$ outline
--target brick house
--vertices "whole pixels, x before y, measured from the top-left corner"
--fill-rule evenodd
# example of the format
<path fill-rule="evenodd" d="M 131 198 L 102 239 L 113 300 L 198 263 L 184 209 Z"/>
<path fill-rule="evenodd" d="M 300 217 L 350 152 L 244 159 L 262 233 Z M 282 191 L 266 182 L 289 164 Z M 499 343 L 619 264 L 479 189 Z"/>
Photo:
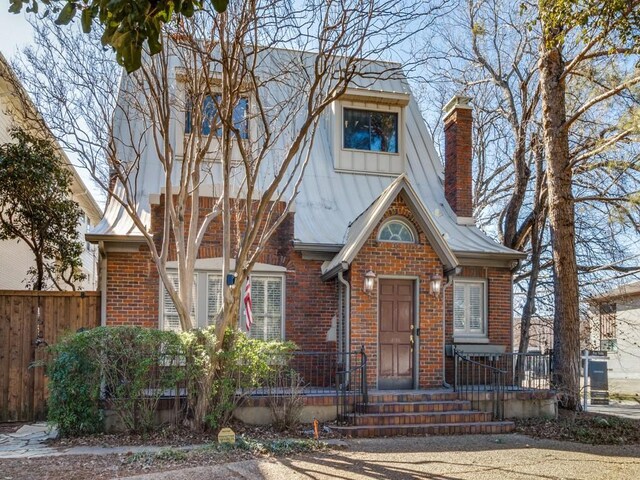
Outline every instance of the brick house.
<path fill-rule="evenodd" d="M 472 111 L 467 97 L 455 97 L 445 108 L 446 165 L 444 170 L 405 78 L 378 82 L 368 89 L 353 88 L 324 113 L 294 208 L 273 236 L 252 273 L 254 325 L 248 334 L 260 339 L 290 339 L 305 351 L 350 351 L 364 346 L 369 358 L 368 381 L 373 388 L 438 388 L 451 379 L 451 360 L 446 354 L 452 345 L 475 352 L 503 352 L 512 350 L 512 270 L 524 255 L 497 244 L 476 227 L 472 215 Z M 111 201 L 101 222 L 86 239 L 101 245 L 102 322 L 106 325 L 133 324 L 153 328 L 179 328 L 178 316 L 162 286 L 143 239 L 119 204 Z M 221 276 L 221 223 L 214 220 L 201 246 L 196 264 L 194 319 L 199 326 L 206 325 L 220 306 Z M 159 238 L 165 197 L 158 174 L 150 167 L 140 173 L 144 187 L 139 209 L 148 220 L 148 229 Z M 202 197 L 201 207 L 211 206 L 214 198 Z"/>

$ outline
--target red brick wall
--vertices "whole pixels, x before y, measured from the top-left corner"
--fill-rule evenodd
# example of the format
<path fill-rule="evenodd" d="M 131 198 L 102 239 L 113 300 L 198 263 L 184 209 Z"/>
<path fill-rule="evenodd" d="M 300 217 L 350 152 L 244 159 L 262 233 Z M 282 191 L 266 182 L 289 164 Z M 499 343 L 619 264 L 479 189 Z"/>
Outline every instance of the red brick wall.
<path fill-rule="evenodd" d="M 107 325 L 134 325 L 152 328 L 158 328 L 158 275 L 155 267 L 151 260 L 148 249 L 145 245 L 135 252 L 108 252 L 107 263 L 107 284 L 106 321 Z"/>
<path fill-rule="evenodd" d="M 419 314 L 421 333 L 420 339 L 419 384 L 421 388 L 438 388 L 442 383 L 442 345 L 452 341 L 452 287 L 446 291 L 446 333 L 442 335 L 442 296 L 437 298 L 429 294 L 429 282 L 431 274 L 442 273 L 442 264 L 400 196 L 392 205 L 380 223 L 392 215 L 400 215 L 409 219 L 419 233 L 419 244 L 377 242 L 378 226 L 374 230 L 352 264 L 349 279 L 352 285 L 351 318 L 351 345 L 354 350 L 364 345 L 369 358 L 369 382 L 373 388 L 377 383 L 377 294 L 367 295 L 362 291 L 365 271 L 372 270 L 379 276 L 405 276 L 419 279 Z M 303 260 L 301 254 L 292 248 L 294 218 L 292 213 L 279 228 L 260 257 L 259 262 L 286 266 L 285 313 L 285 335 L 304 350 L 335 351 L 335 342 L 326 342 L 326 336 L 333 316 L 337 314 L 337 281 L 323 282 L 320 278 L 321 260 Z M 146 247 L 141 247 L 137 252 L 108 252 L 107 273 L 107 321 L 108 325 L 131 324 L 157 328 L 159 316 L 159 282 L 157 273 Z M 488 278 L 488 295 L 489 337 L 491 342 L 504 345 L 511 350 L 511 275 L 509 269 L 464 267 L 462 276 Z M 199 251 L 200 258 L 220 257 L 221 253 L 221 226 L 219 220 L 212 223 Z M 153 225 L 156 230 L 162 213 L 161 206 L 153 206 Z M 211 199 L 202 199 L 202 206 L 210 205 Z M 173 248 L 170 257 L 175 258 Z M 448 382 L 453 380 L 447 373 Z"/>
<path fill-rule="evenodd" d="M 326 335 L 331 326 L 331 319 L 337 312 L 337 281 L 324 282 L 320 279 L 321 261 L 303 260 L 301 254 L 292 249 L 293 229 L 293 214 L 289 214 L 269 241 L 267 247 L 259 257 L 258 262 L 286 267 L 285 280 L 285 336 L 305 350 L 335 350 L 336 342 L 326 342 Z M 107 325 L 126 324 L 157 328 L 159 324 L 159 276 L 146 247 L 141 247 L 138 252 L 108 252 L 107 307 Z M 216 218 L 211 224 L 204 238 L 198 253 L 198 258 L 214 258 L 222 256 L 222 227 L 221 218 Z M 164 195 L 160 204 L 152 206 L 152 228 L 159 247 L 161 240 Z M 201 216 L 213 206 L 213 198 L 200 198 Z M 172 242 L 169 254 L 169 261 L 176 259 L 175 243 Z M 245 202 L 238 202 L 237 206 L 242 209 Z M 236 238 L 236 227 L 232 231 L 232 238 Z"/>
<path fill-rule="evenodd" d="M 462 217 L 472 217 L 473 213 L 472 194 L 472 110 L 467 108 L 455 108 L 445 119 L 445 197 L 455 213 Z"/>
<path fill-rule="evenodd" d="M 371 270 L 375 272 L 378 278 L 382 276 L 404 276 L 419 278 L 419 309 L 418 313 L 421 331 L 419 361 L 419 387 L 424 388 L 436 388 L 442 386 L 442 349 L 443 341 L 441 325 L 442 311 L 442 300 L 429 294 L 431 275 L 438 273 L 442 275 L 442 265 L 435 252 L 428 243 L 425 235 L 419 229 L 413 215 L 401 197 L 397 198 L 375 229 L 358 254 L 351 266 L 350 276 L 352 288 L 351 317 L 351 340 L 353 349 L 364 345 L 368 356 L 368 384 L 375 388 L 377 384 L 378 300 L 376 292 L 370 296 L 364 293 L 362 288 L 366 271 Z M 387 218 L 394 215 L 400 215 L 410 220 L 419 234 L 419 242 L 415 244 L 381 242 L 377 241 L 378 229 Z"/>
<path fill-rule="evenodd" d="M 506 352 L 512 351 L 512 313 L 513 309 L 512 298 L 512 274 L 508 268 L 488 267 L 463 267 L 460 277 L 486 279 L 488 291 L 488 336 L 490 344 L 506 346 Z M 446 321 L 445 344 L 453 344 L 453 285 L 446 290 Z M 453 362 L 452 358 L 447 358 L 447 370 L 446 377 L 448 382 L 453 382 Z"/>

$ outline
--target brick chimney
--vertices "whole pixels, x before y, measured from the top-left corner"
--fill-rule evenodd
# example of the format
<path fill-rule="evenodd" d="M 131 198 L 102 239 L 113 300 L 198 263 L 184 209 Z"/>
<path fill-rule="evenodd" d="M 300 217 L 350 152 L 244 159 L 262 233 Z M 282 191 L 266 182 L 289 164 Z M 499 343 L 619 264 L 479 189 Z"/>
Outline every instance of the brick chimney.
<path fill-rule="evenodd" d="M 463 96 L 454 96 L 444 108 L 445 154 L 445 178 L 444 182 L 445 196 L 449 204 L 458 217 L 471 219 L 473 215 L 472 198 L 472 109 L 469 103 L 472 98 Z"/>

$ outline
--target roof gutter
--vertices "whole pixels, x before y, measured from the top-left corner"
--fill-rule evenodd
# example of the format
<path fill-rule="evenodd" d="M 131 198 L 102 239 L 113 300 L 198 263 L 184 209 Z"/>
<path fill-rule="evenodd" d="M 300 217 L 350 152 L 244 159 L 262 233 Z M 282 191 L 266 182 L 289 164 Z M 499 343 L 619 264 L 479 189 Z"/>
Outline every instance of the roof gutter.
<path fill-rule="evenodd" d="M 301 251 L 324 252 L 336 253 L 340 251 L 344 245 L 340 244 L 327 244 L 313 243 L 293 242 L 294 250 Z"/>
<path fill-rule="evenodd" d="M 325 281 L 329 280 L 342 273 L 348 270 L 350 266 L 348 262 L 344 261 L 335 266 L 331 269 L 321 275 L 321 280 Z"/>
<path fill-rule="evenodd" d="M 146 241 L 144 236 L 140 235 L 123 235 L 101 234 L 87 233 L 84 238 L 91 243 L 99 243 L 110 242 L 133 243 L 143 243 Z"/>

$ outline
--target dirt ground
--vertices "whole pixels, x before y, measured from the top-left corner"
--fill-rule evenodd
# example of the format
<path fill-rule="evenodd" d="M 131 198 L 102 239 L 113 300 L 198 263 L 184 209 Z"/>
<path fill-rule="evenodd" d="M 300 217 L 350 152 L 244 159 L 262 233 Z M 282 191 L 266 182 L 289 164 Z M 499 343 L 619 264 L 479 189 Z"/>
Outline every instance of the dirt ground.
<path fill-rule="evenodd" d="M 182 452 L 167 449 L 161 456 L 125 455 L 38 458 L 26 460 L 4 460 L 0 462 L 0 480 L 48 479 L 62 480 L 119 478 L 145 474 L 136 478 L 147 480 L 191 480 L 216 478 L 233 479 L 249 478 L 266 479 L 393 479 L 478 480 L 542 478 L 546 479 L 633 480 L 640 478 L 640 445 L 616 445 L 594 446 L 565 441 L 533 438 L 518 434 L 476 435 L 441 437 L 407 437 L 359 440 L 348 440 L 346 449 L 318 451 L 292 455 L 262 455 L 247 451 L 217 452 L 206 452 L 187 459 Z"/>

